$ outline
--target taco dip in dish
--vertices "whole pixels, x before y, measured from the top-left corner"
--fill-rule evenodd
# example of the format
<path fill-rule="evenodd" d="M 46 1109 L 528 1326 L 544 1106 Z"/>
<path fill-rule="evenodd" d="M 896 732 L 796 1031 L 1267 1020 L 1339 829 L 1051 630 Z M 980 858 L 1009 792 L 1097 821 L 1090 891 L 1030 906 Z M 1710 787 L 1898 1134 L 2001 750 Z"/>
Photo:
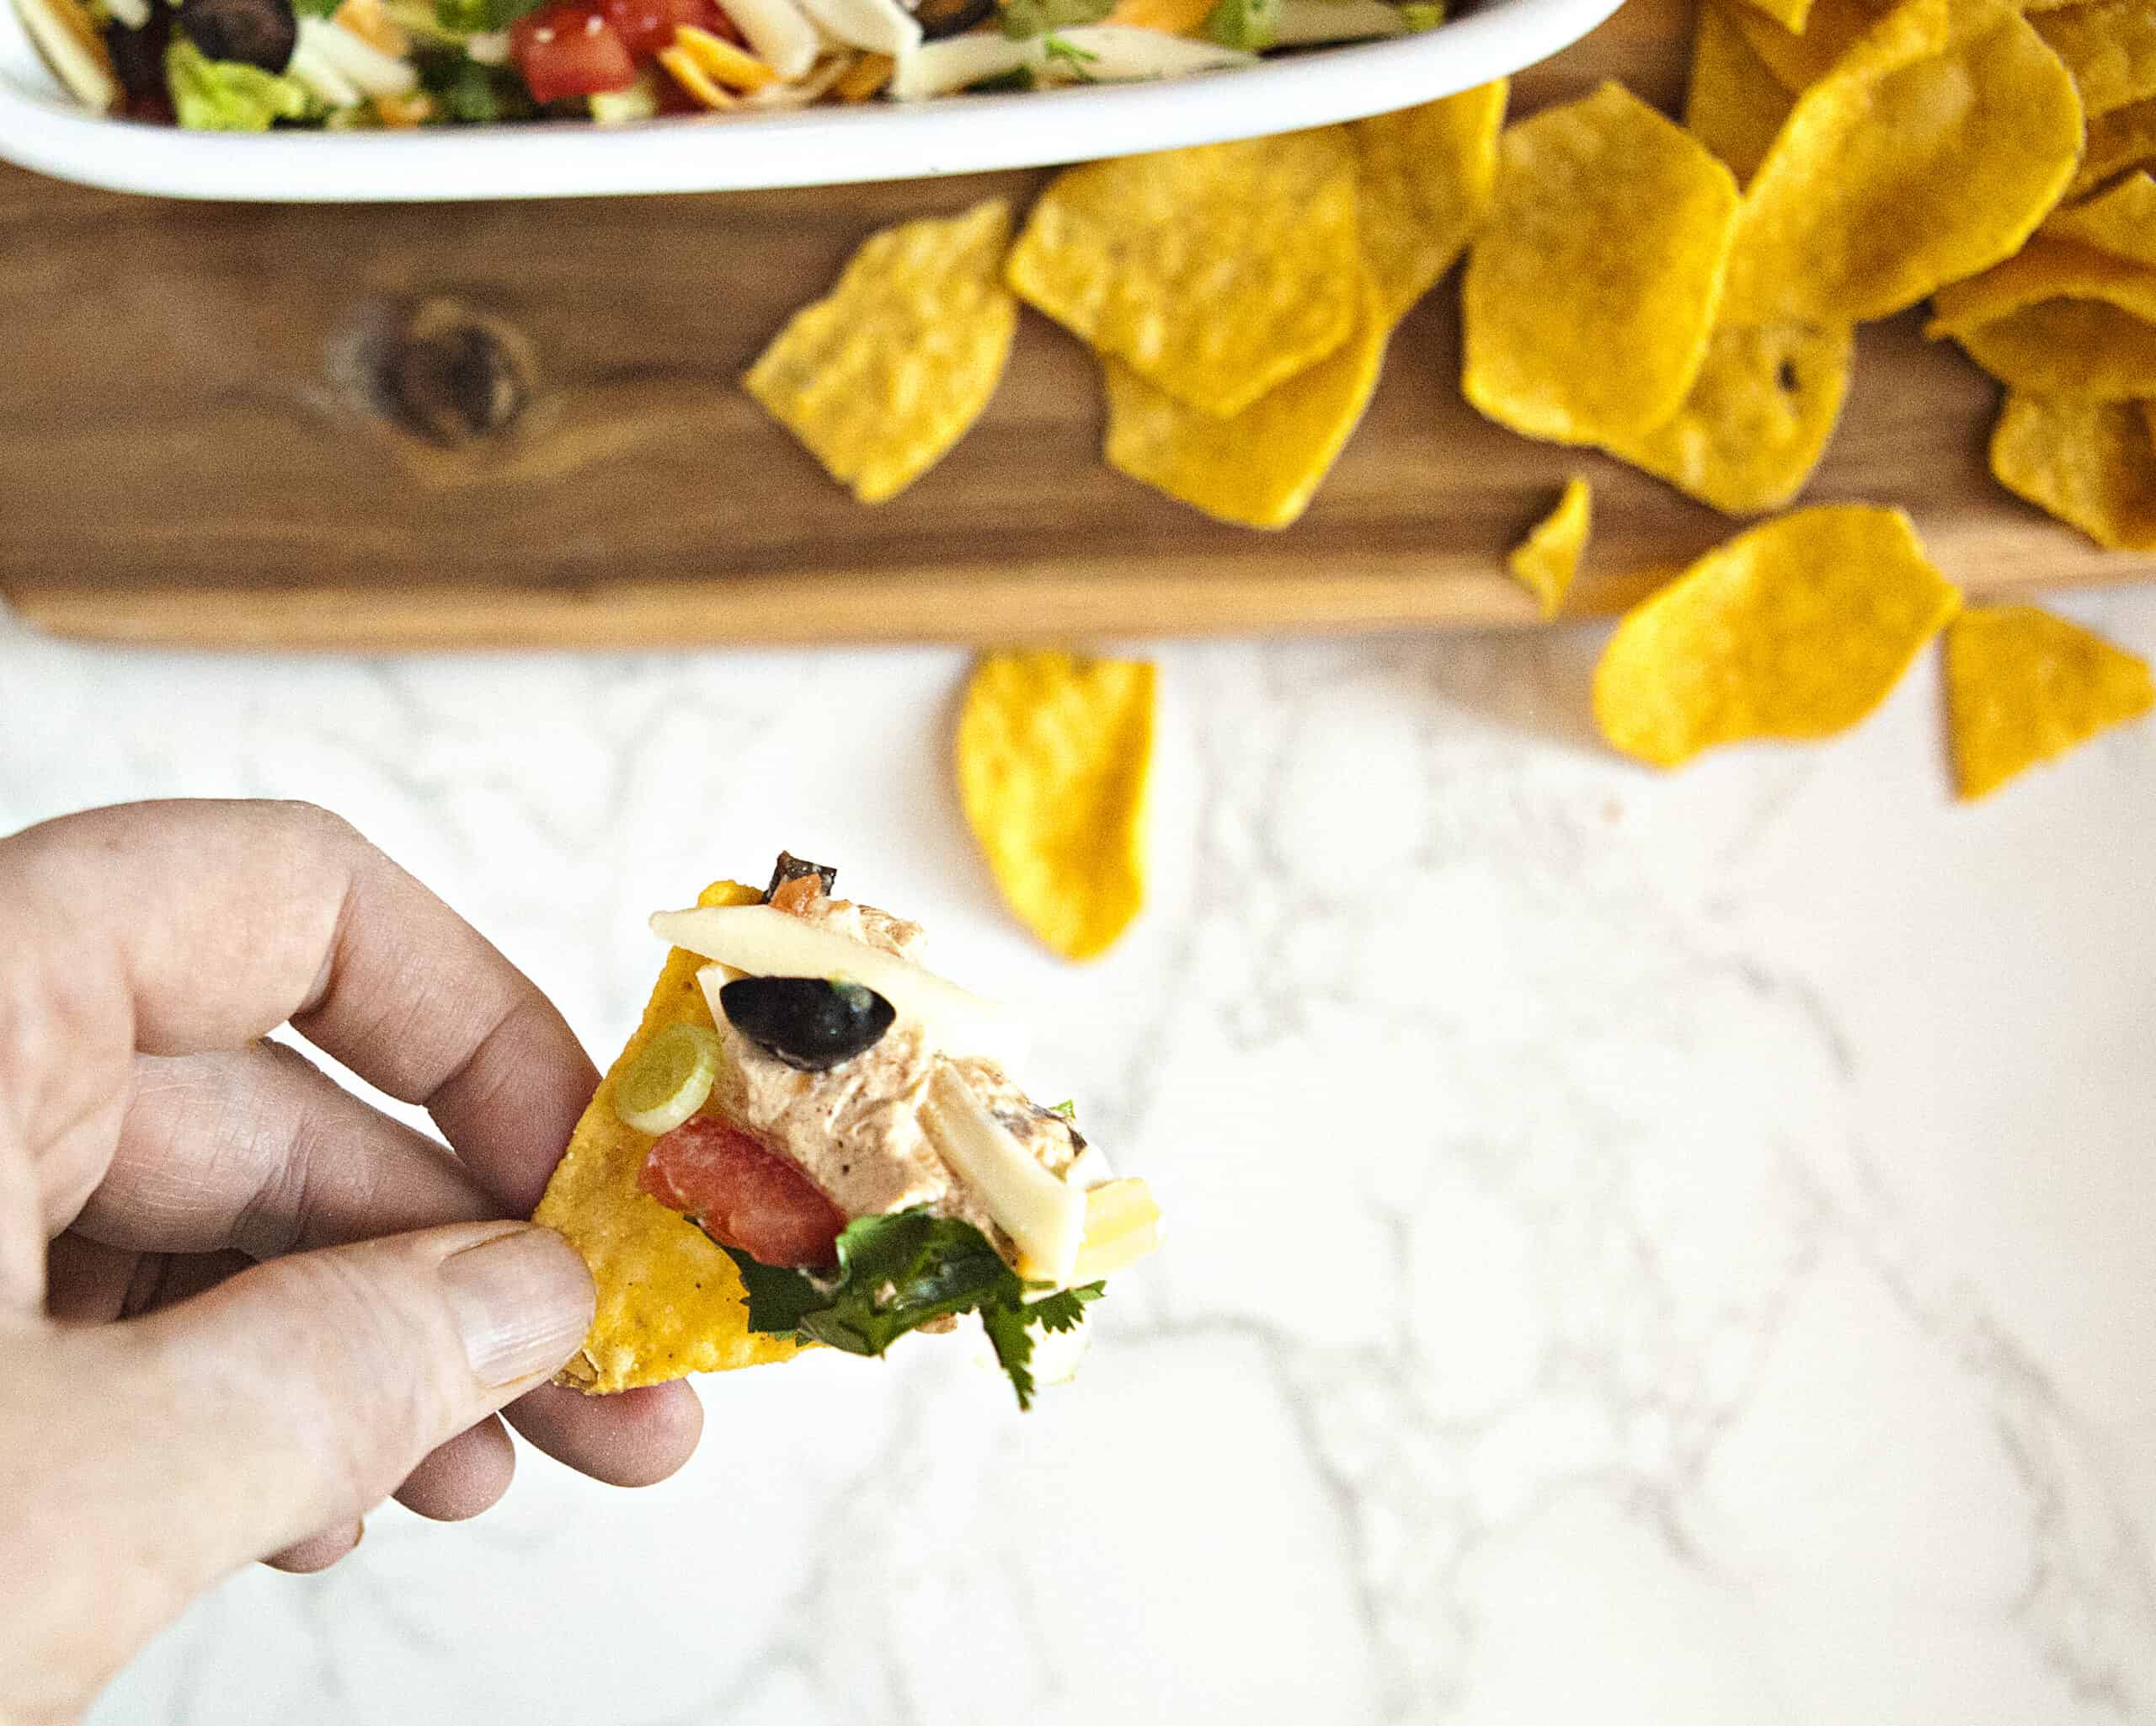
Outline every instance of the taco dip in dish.
<path fill-rule="evenodd" d="M 296 201 L 472 199 L 807 185 L 1052 163 L 1278 132 L 1399 108 L 1486 83 L 1566 45 L 1615 8 L 1616 0 L 0 0 L 0 157 L 93 184 L 172 195 Z"/>

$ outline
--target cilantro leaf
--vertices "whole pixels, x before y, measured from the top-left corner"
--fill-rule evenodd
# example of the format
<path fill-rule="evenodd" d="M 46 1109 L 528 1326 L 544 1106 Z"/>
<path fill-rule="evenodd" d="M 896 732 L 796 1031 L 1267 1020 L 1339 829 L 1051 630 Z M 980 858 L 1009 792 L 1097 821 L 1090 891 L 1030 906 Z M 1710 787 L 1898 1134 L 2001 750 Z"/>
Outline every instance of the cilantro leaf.
<path fill-rule="evenodd" d="M 748 1297 L 750 1328 L 761 1333 L 798 1335 L 857 1355 L 880 1356 L 900 1336 L 939 1317 L 978 1311 L 999 1363 L 1011 1379 L 1022 1408 L 1029 1408 L 1035 1387 L 1030 1367 L 1036 1328 L 1065 1333 L 1082 1322 L 1084 1307 L 1104 1292 L 1099 1283 L 1029 1299 L 1030 1289 L 974 1226 L 920 1209 L 854 1220 L 836 1242 L 840 1265 L 835 1278 L 765 1265 L 735 1248 L 719 1243 L 741 1271 Z"/>
<path fill-rule="evenodd" d="M 1075 1100 L 1067 1099 L 1050 1108 L 1049 1112 L 1059 1116 L 1067 1122 L 1075 1124 Z"/>

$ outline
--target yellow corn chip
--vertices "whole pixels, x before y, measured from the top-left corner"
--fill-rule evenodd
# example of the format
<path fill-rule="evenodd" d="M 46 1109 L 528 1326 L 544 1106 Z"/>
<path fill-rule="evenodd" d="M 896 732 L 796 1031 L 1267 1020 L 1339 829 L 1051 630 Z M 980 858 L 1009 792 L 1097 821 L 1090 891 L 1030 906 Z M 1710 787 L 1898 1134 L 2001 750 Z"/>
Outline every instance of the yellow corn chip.
<path fill-rule="evenodd" d="M 1005 898 L 1022 920 L 1054 952 L 1075 960 L 1098 956 L 1118 938 L 1142 906 L 1145 815 L 1153 745 L 1156 672 L 1149 663 L 1081 659 L 1060 651 L 985 655 L 973 672 L 957 728 L 956 767 L 963 807 Z"/>
<path fill-rule="evenodd" d="M 2079 198 L 2121 170 L 2137 164 L 2156 164 L 2156 97 L 2121 107 L 2088 120 L 2086 145 L 2081 163 L 2068 190 L 2069 198 Z"/>
<path fill-rule="evenodd" d="M 1731 262 L 1725 320 L 1756 324 L 1788 318 L 1831 327 L 1885 316 L 2015 253 L 2056 201 L 2075 170 L 2083 131 L 2072 79 L 2025 20 L 1999 0 L 1908 0 L 1858 41 L 1797 103 L 1748 190 Z"/>
<path fill-rule="evenodd" d="M 597 1288 L 597 1310 L 585 1342 L 557 1380 L 587 1392 L 605 1394 L 686 1376 L 785 1360 L 798 1351 L 792 1340 L 749 1331 L 744 1286 L 734 1262 L 692 1222 L 641 1191 L 638 1179 L 654 1140 L 622 1122 L 613 1105 L 616 1084 L 650 1039 L 668 1025 L 685 1021 L 711 1028 L 712 1016 L 695 974 L 707 961 L 677 948 L 670 952 L 639 1027 L 608 1072 L 577 1126 L 533 1218 L 564 1235 L 584 1258 Z M 760 898 L 755 889 L 721 881 L 699 895 L 699 905 L 750 904 Z"/>
<path fill-rule="evenodd" d="M 1920 649 L 1959 607 L 1959 593 L 1927 559 L 1908 517 L 1897 510 L 1837 505 L 1797 511 L 1745 532 L 1712 551 L 1623 618 L 1596 668 L 1593 698 L 1598 724 L 1614 747 L 1656 766 L 1675 767 L 1712 745 L 1754 740 L 1828 737 L 1854 724 L 1878 706 Z"/>
<path fill-rule="evenodd" d="M 1944 676 L 1951 750 L 1959 795 L 1966 800 L 1983 797 L 2031 766 L 2054 759 L 2115 725 L 2147 713 L 2156 700 L 2148 662 L 2072 623 L 2025 605 L 1972 607 L 1951 624 L 1945 641 Z"/>
<path fill-rule="evenodd" d="M 1700 368 L 1719 299 L 1737 200 L 1733 177 L 1696 140 L 1618 86 L 1607 83 L 1588 98 L 1544 111 L 1505 131 L 1492 212 L 1470 251 L 1464 288 L 1464 393 L 1484 415 L 1530 436 L 1573 444 L 1604 441 L 1642 431 L 1677 411 Z"/>
<path fill-rule="evenodd" d="M 1684 123 L 1730 169 L 1740 184 L 1748 179 L 1764 159 L 1794 101 L 1716 0 L 1703 0 L 1693 45 L 1694 55 Z"/>
<path fill-rule="evenodd" d="M 1996 425 L 1990 446 L 1991 470 L 2006 488 L 2109 548 L 2156 552 L 2156 425 L 2137 404 L 2031 395 L 2010 392 Z"/>
<path fill-rule="evenodd" d="M 1727 514 L 1743 514 L 1782 507 L 1796 496 L 1816 467 L 1838 420 L 1850 378 L 1854 350 L 1852 331 L 1780 322 L 1763 326 L 1716 328 L 1694 387 L 1676 416 L 1638 437 L 1605 444 L 1608 452 Z"/>
<path fill-rule="evenodd" d="M 2145 170 L 2128 174 L 2099 195 L 2077 205 L 2055 211 L 2040 226 L 2039 234 L 2080 243 L 2156 270 L 2156 180 Z"/>
<path fill-rule="evenodd" d="M 1758 60 L 1792 98 L 1821 80 L 1854 45 L 1895 8 L 1897 0 L 1816 0 L 1806 26 L 1796 30 L 1775 21 L 1754 6 L 1737 6 L 1728 15 Z"/>
<path fill-rule="evenodd" d="M 1400 321 L 1457 259 L 1488 211 L 1496 174 L 1498 140 L 1508 100 L 1508 83 L 1502 79 L 1454 96 L 1355 122 L 1350 128 L 1358 152 L 1360 195 L 1360 240 L 1364 258 L 1379 291 L 1381 319 L 1388 329 Z"/>
<path fill-rule="evenodd" d="M 2111 401 L 2156 394 L 2156 270 L 2086 245 L 2039 234 L 2015 255 L 1980 275 L 1940 290 L 1926 334 L 1955 337 L 1978 364 L 2013 387 L 2032 393 L 2084 396 Z"/>
<path fill-rule="evenodd" d="M 2037 15 L 2033 26 L 2070 70 L 2087 115 L 2097 116 L 2156 95 L 2156 10 L 2144 0 L 2088 0 Z"/>
<path fill-rule="evenodd" d="M 1020 297 L 1170 393 L 1205 412 L 1229 416 L 1342 345 L 1357 321 L 1361 289 L 1355 149 L 1342 127 L 1090 163 L 1059 174 L 1037 200 L 1006 266 L 1009 283 Z"/>
<path fill-rule="evenodd" d="M 744 377 L 749 393 L 803 443 L 835 478 L 867 504 L 888 500 L 918 478 L 953 446 L 984 410 L 1001 379 L 1016 327 L 1017 307 L 1000 278 L 1011 223 L 1008 205 L 989 200 L 956 218 L 915 221 L 876 233 L 856 252 L 830 295 L 798 312 Z"/>
<path fill-rule="evenodd" d="M 1748 0 L 1748 3 L 1790 32 L 1801 33 L 1805 31 L 1813 8 L 1813 0 Z"/>
<path fill-rule="evenodd" d="M 1569 479 L 1555 509 L 1536 525 L 1508 557 L 1508 566 L 1512 574 L 1537 596 L 1545 618 L 1556 616 L 1575 576 L 1592 527 L 1592 492 L 1587 479 L 1576 476 Z"/>
<path fill-rule="evenodd" d="M 1284 528 L 1300 516 L 1352 434 L 1379 382 L 1390 324 L 1380 317 L 1374 284 L 1356 332 L 1341 348 L 1229 419 L 1199 412 L 1155 387 L 1113 358 L 1103 361 L 1108 412 L 1104 453 L 1109 466 L 1224 521 L 1266 529 Z"/>

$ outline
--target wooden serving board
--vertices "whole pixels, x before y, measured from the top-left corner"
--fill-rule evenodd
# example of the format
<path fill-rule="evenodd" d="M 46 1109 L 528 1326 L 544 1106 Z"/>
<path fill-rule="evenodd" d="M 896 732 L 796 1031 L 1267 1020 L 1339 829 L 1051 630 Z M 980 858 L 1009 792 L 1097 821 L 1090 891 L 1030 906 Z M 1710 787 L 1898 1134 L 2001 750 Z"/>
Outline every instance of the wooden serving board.
<path fill-rule="evenodd" d="M 1369 414 L 1305 519 L 1278 535 L 1219 526 L 1104 467 L 1097 366 L 1078 343 L 1029 312 L 997 398 L 965 440 L 920 484 L 879 508 L 855 505 L 737 388 L 738 374 L 796 306 L 823 291 L 851 249 L 874 227 L 1001 191 L 1023 200 L 1043 177 L 1024 174 L 801 192 L 483 206 L 313 207 L 192 205 L 110 195 L 0 169 L 0 591 L 24 619 L 67 635 L 212 647 L 400 648 L 894 639 L 1017 639 L 1228 631 L 1529 624 L 1532 604 L 1502 574 L 1502 555 L 1575 470 L 1596 482 L 1596 537 L 1572 610 L 1607 612 L 1731 531 L 1731 522 L 1610 460 L 1521 440 L 1480 419 L 1459 396 L 1454 280 L 1442 285 L 1400 330 Z M 1970 591 L 1994 594 L 2148 576 L 2156 560 L 2108 555 L 1999 490 L 1983 460 L 1998 391 L 1951 345 L 1925 343 L 1914 313 L 1864 331 L 1852 401 L 1806 500 L 1880 500 L 1908 507 L 1941 565 Z M 1690 24 L 1689 0 L 1635 0 L 1590 39 L 1516 81 L 1516 113 L 1617 77 L 1668 107 L 1681 97 Z"/>

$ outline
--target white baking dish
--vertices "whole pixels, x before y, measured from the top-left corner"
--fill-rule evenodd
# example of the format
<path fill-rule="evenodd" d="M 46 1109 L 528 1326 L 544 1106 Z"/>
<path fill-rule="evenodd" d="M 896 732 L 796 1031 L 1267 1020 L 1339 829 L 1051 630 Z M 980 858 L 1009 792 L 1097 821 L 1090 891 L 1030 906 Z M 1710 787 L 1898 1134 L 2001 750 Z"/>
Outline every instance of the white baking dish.
<path fill-rule="evenodd" d="M 1539 61 L 1580 37 L 1616 9 L 1621 0 L 1496 0 L 1435 29 L 1406 38 L 1304 52 L 1241 70 L 1162 82 L 823 108 L 748 117 L 680 118 L 611 127 L 569 122 L 366 132 L 290 131 L 257 135 L 193 132 L 96 116 L 74 105 L 47 72 L 8 0 L 0 0 L 0 158 L 72 180 L 116 190 L 178 197 L 286 201 L 436 200 L 703 191 L 837 184 L 1049 164 L 1278 132 L 1390 110 L 1473 87 Z"/>

